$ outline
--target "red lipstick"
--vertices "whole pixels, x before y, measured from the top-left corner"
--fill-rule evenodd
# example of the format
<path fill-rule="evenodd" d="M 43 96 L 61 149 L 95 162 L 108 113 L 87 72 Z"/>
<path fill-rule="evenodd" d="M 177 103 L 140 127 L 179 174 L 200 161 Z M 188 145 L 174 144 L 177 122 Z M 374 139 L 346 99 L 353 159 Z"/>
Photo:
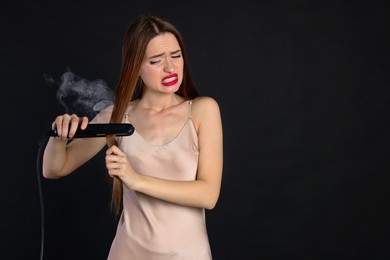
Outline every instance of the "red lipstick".
<path fill-rule="evenodd" d="M 174 85 L 178 82 L 178 74 L 176 73 L 172 73 L 174 74 L 171 74 L 167 76 L 162 79 L 162 85 L 164 86 L 168 86 L 166 87 Z"/>

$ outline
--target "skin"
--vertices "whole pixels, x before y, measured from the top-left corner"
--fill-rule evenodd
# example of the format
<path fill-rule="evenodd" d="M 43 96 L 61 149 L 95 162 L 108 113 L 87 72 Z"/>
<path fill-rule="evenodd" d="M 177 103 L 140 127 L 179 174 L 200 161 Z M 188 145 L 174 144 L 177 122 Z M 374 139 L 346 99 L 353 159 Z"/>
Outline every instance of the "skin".
<path fill-rule="evenodd" d="M 222 141 L 222 127 L 219 107 L 216 101 L 209 97 L 198 97 L 193 101 L 192 110 L 192 120 L 198 135 L 199 145 L 199 159 L 197 177 L 195 181 L 174 181 L 157 178 L 138 173 L 134 170 L 128 159 L 127 155 L 116 146 L 112 146 L 106 150 L 105 161 L 108 173 L 111 177 L 118 176 L 127 188 L 163 200 L 180 205 L 210 209 L 214 208 L 219 196 L 222 174 L 222 162 L 223 158 Z M 180 47 L 174 35 L 167 33 L 154 37 L 149 43 L 139 75 L 145 84 L 142 98 L 129 103 L 129 121 L 134 125 L 137 132 L 148 142 L 154 145 L 161 145 L 167 143 L 175 137 L 187 119 L 187 114 L 183 114 L 183 106 L 189 106 L 183 98 L 175 94 L 181 83 L 183 75 L 183 63 Z M 44 153 L 43 164 L 43 175 L 47 178 L 58 178 L 68 175 L 90 159 L 106 146 L 106 138 L 75 139 L 67 146 L 67 136 L 72 137 L 79 124 L 83 130 L 88 124 L 88 118 L 65 114 L 57 117 L 54 123 L 58 130 L 59 137 L 50 139 Z M 178 74 L 178 82 L 170 87 L 162 84 L 163 77 L 174 74 Z"/>

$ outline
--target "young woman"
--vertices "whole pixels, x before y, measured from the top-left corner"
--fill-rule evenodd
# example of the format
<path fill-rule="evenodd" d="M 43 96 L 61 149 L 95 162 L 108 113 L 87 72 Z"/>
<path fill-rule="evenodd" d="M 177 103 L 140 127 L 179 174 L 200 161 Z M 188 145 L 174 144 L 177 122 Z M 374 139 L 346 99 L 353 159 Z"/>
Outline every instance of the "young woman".
<path fill-rule="evenodd" d="M 114 179 L 113 196 L 113 205 L 117 211 L 123 206 L 115 237 L 107 259 L 212 259 L 204 217 L 205 209 L 213 209 L 219 197 L 222 174 L 223 156 L 222 126 L 219 107 L 216 101 L 210 97 L 199 96 L 192 82 L 181 37 L 177 29 L 166 20 L 156 16 L 145 15 L 137 18 L 130 26 L 125 35 L 122 53 L 122 68 L 121 75 L 116 91 L 115 104 L 101 112 L 90 123 L 129 122 L 136 128 L 134 134 L 128 137 L 94 138 L 77 139 L 67 142 L 75 133 L 78 126 L 84 130 L 88 123 L 88 118 L 65 114 L 57 117 L 53 124 L 58 133 L 58 137 L 51 138 L 46 147 L 43 160 L 43 175 L 47 178 L 58 178 L 68 175 L 95 155 L 109 143 L 105 159 L 108 174 Z"/>

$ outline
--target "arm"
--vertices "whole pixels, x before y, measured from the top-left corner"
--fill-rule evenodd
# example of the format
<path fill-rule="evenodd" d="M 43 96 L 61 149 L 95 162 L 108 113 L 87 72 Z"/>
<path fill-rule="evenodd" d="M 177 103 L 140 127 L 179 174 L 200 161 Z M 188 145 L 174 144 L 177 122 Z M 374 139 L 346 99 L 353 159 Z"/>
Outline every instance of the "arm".
<path fill-rule="evenodd" d="M 148 195 L 163 200 L 186 206 L 205 208 L 210 209 L 214 208 L 219 196 L 222 176 L 223 154 L 222 126 L 220 113 L 218 105 L 213 99 L 206 97 L 196 98 L 193 104 L 192 117 L 198 133 L 199 147 L 199 159 L 197 177 L 196 181 L 174 181 L 161 179 L 149 176 L 142 175 L 135 173 L 128 161 L 126 155 L 119 148 L 114 146 L 107 150 L 106 163 L 110 176 L 118 176 L 128 188 Z"/>
<path fill-rule="evenodd" d="M 59 137 L 51 137 L 45 149 L 43 157 L 43 175 L 45 178 L 56 179 L 68 175 L 95 155 L 105 146 L 106 142 L 105 138 L 76 139 L 68 144 L 68 136 L 71 137 L 75 134 L 77 128 L 80 124 L 81 129 L 85 129 L 88 123 L 88 119 L 86 117 L 80 118 L 75 115 L 69 115 L 65 114 L 57 117 L 54 123 L 57 129 Z"/>

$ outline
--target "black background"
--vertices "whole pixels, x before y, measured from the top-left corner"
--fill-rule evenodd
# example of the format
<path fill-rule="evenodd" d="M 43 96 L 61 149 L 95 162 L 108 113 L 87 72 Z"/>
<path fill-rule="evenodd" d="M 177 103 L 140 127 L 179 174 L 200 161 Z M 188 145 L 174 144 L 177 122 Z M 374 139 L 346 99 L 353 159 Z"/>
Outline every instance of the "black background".
<path fill-rule="evenodd" d="M 183 34 L 193 78 L 201 94 L 214 97 L 220 104 L 224 128 L 224 176 L 220 200 L 216 208 L 207 212 L 207 222 L 214 259 L 390 259 L 390 213 L 389 66 L 390 56 L 389 43 L 389 5 L 384 1 L 241 1 L 233 3 L 206 1 L 151 1 L 3 1 L 0 5 L 0 75 L 2 96 L 1 111 L 2 160 L 1 183 L 0 259 L 39 259 L 40 245 L 40 205 L 36 170 L 38 141 L 49 128 L 56 115 L 65 111 L 56 98 L 57 87 L 45 83 L 44 74 L 58 79 L 68 68 L 77 75 L 90 80 L 104 79 L 111 88 L 115 88 L 120 68 L 120 51 L 123 32 L 130 21 L 140 14 L 148 12 L 163 15 L 172 21 Z M 105 259 L 116 229 L 116 220 L 109 210 L 110 188 L 101 154 L 68 177 L 58 180 L 42 180 L 45 211 L 45 259 Z"/>

